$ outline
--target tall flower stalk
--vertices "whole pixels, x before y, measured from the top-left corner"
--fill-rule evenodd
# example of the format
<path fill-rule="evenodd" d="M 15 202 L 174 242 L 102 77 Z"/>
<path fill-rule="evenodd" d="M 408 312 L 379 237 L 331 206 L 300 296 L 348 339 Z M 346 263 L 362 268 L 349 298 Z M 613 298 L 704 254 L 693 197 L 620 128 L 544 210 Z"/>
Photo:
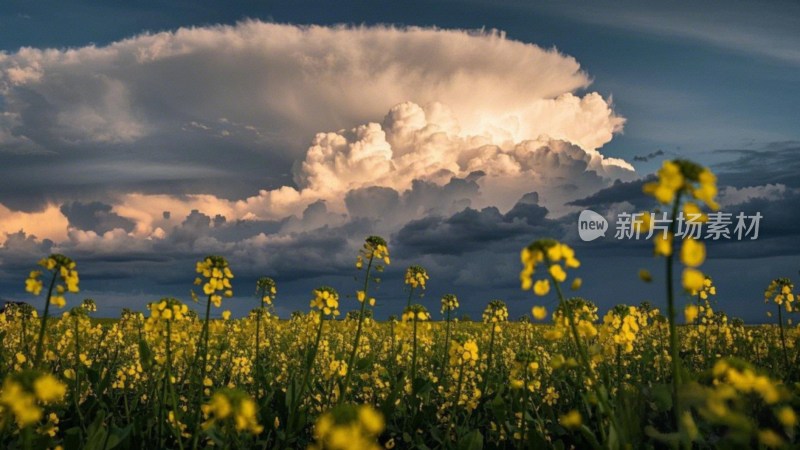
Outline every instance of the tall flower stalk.
<path fill-rule="evenodd" d="M 788 314 L 794 311 L 794 304 L 796 297 L 793 292 L 794 286 L 790 279 L 786 278 L 779 278 L 772 281 L 765 291 L 765 302 L 772 302 L 776 305 L 777 311 L 777 318 L 785 367 L 788 371 L 790 368 L 790 362 L 787 347 L 784 327 L 783 312 L 784 308 Z"/>
<path fill-rule="evenodd" d="M 197 380 L 197 399 L 195 423 L 200 423 L 200 404 L 204 396 L 208 365 L 208 352 L 210 313 L 212 303 L 217 308 L 221 306 L 222 297 L 233 297 L 231 281 L 234 277 L 225 258 L 220 256 L 212 255 L 196 263 L 196 271 L 198 275 L 193 284 L 203 286 L 203 292 L 207 297 L 205 312 L 199 343 L 200 369 L 199 380 Z M 194 433 L 192 448 L 196 450 L 199 440 L 199 433 Z"/>
<path fill-rule="evenodd" d="M 488 385 L 489 375 L 492 370 L 494 347 L 497 333 L 501 331 L 500 323 L 507 322 L 508 318 L 508 310 L 506 304 L 500 300 L 492 300 L 487 306 L 483 313 L 482 318 L 483 322 L 490 325 L 490 339 L 487 354 L 487 359 L 486 368 L 484 372 L 484 377 L 483 392 L 486 392 Z"/>
<path fill-rule="evenodd" d="M 445 336 L 443 345 L 442 364 L 440 371 L 439 380 L 443 380 L 448 368 L 449 359 L 450 333 L 451 332 L 452 312 L 456 310 L 459 306 L 458 300 L 456 296 L 452 294 L 445 294 L 441 300 L 441 310 L 442 314 L 445 314 Z"/>
<path fill-rule="evenodd" d="M 430 314 L 424 306 L 418 304 L 414 304 L 404 310 L 402 317 L 403 322 L 410 323 L 412 324 L 412 360 L 411 375 L 410 379 L 413 387 L 414 381 L 417 377 L 418 349 L 418 323 L 430 320 Z"/>
<path fill-rule="evenodd" d="M 262 368 L 261 353 L 261 326 L 263 319 L 264 305 L 271 305 L 277 293 L 277 289 L 275 281 L 271 278 L 267 277 L 262 277 L 257 280 L 256 287 L 256 296 L 259 300 L 259 304 L 256 310 L 256 316 L 255 355 L 254 362 L 256 370 L 256 386 L 259 386 L 262 380 L 262 376 L 261 372 Z M 257 388 L 256 396 L 258 400 L 260 396 L 258 392 L 261 388 Z"/>
<path fill-rule="evenodd" d="M 413 265 L 408 267 L 405 273 L 404 283 L 408 286 L 409 294 L 407 300 L 406 308 L 410 307 L 415 289 L 419 288 L 424 291 L 426 287 L 426 283 L 429 278 L 426 269 L 418 265 Z"/>
<path fill-rule="evenodd" d="M 79 278 L 75 262 L 66 256 L 59 254 L 51 254 L 50 256 L 39 261 L 40 266 L 51 273 L 51 276 L 39 331 L 34 362 L 34 367 L 38 367 L 43 357 L 45 336 L 51 303 L 62 309 L 67 304 L 64 296 L 65 292 L 75 293 L 79 292 Z M 26 281 L 26 291 L 36 296 L 40 294 L 44 284 L 39 277 L 43 276 L 41 271 L 31 271 Z"/>
<path fill-rule="evenodd" d="M 374 297 L 368 297 L 370 281 L 378 282 L 379 280 L 371 277 L 371 270 L 374 268 L 378 272 L 384 271 L 384 264 L 389 265 L 391 261 L 386 241 L 379 236 L 369 236 L 366 240 L 357 257 L 356 266 L 357 270 L 362 270 L 365 259 L 367 261 L 367 265 L 364 277 L 362 290 L 357 291 L 357 299 L 360 305 L 355 336 L 352 349 L 349 356 L 347 364 L 347 372 L 341 384 L 339 402 L 342 403 L 347 395 L 356 357 L 360 343 L 367 305 L 374 308 L 375 302 Z"/>
<path fill-rule="evenodd" d="M 697 291 L 703 288 L 705 275 L 695 268 L 705 261 L 705 246 L 696 239 L 700 237 L 693 233 L 688 224 L 697 224 L 708 219 L 695 201 L 704 203 L 710 210 L 718 210 L 718 205 L 715 200 L 717 192 L 716 178 L 710 170 L 690 161 L 680 159 L 672 161 L 665 161 L 657 173 L 658 179 L 643 186 L 643 191 L 665 205 L 671 205 L 671 215 L 668 219 L 668 229 L 654 239 L 656 256 L 665 256 L 667 311 L 669 323 L 669 340 L 672 376 L 672 399 L 675 425 L 680 429 L 682 425 L 682 409 L 678 392 L 681 382 L 679 346 L 676 319 L 673 260 L 674 238 L 677 234 L 684 238 L 681 248 L 681 260 L 685 266 L 682 276 L 682 285 L 687 292 Z M 654 228 L 647 214 L 645 222 L 649 237 L 653 235 Z M 678 212 L 683 214 L 685 229 L 678 230 Z M 690 198 L 694 201 L 681 202 L 686 198 Z"/>
<path fill-rule="evenodd" d="M 158 333 L 164 340 L 165 352 L 163 367 L 162 385 L 160 390 L 159 417 L 159 431 L 167 421 L 180 449 L 183 449 L 183 442 L 180 430 L 172 426 L 173 420 L 168 420 L 167 408 L 171 408 L 174 420 L 179 420 L 175 415 L 180 414 L 177 403 L 177 395 L 175 391 L 173 380 L 173 324 L 184 321 L 189 311 L 187 306 L 175 298 L 162 298 L 159 302 L 149 304 L 150 316 L 145 323 L 145 331 Z M 159 439 L 165 439 L 161 432 L 159 432 Z"/>
<path fill-rule="evenodd" d="M 318 320 L 317 330 L 313 345 L 308 348 L 306 355 L 303 378 L 297 395 L 293 400 L 293 407 L 289 426 L 292 431 L 297 425 L 297 413 L 302 402 L 308 385 L 310 381 L 310 377 L 319 348 L 323 332 L 324 325 L 326 318 L 331 318 L 339 315 L 339 295 L 337 291 L 331 287 L 323 286 L 313 291 L 314 297 L 310 303 L 310 307 L 318 312 L 317 320 Z"/>
<path fill-rule="evenodd" d="M 591 320 L 581 320 L 579 315 L 586 313 L 585 303 L 582 299 L 568 300 L 563 295 L 561 285 L 567 278 L 567 273 L 565 269 L 575 269 L 581 266 L 575 255 L 574 250 L 566 244 L 560 243 L 552 239 L 542 239 L 532 243 L 521 251 L 521 261 L 523 265 L 523 269 L 520 274 L 520 278 L 523 290 L 533 289 L 534 293 L 539 296 L 547 295 L 550 291 L 551 283 L 554 287 L 559 301 L 561 317 L 555 316 L 557 324 L 565 321 L 575 345 L 581 362 L 580 366 L 589 380 L 600 408 L 600 412 L 608 418 L 615 433 L 621 440 L 623 431 L 612 408 L 608 398 L 607 391 L 594 371 L 583 337 L 592 337 L 598 333 Z M 541 264 L 547 269 L 547 276 L 534 282 L 533 277 L 536 267 Z"/>

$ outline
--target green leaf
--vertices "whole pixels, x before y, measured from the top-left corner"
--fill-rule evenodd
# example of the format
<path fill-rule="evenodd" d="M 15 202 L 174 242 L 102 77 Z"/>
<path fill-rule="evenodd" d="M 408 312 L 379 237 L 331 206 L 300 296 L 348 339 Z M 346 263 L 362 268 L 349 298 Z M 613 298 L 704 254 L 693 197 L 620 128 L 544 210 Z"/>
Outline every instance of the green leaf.
<path fill-rule="evenodd" d="M 458 442 L 458 450 L 480 450 L 483 448 L 483 444 L 484 440 L 482 435 L 479 430 L 476 429 L 471 431 L 461 438 Z"/>
<path fill-rule="evenodd" d="M 670 385 L 664 384 L 658 384 L 653 386 L 652 391 L 652 397 L 658 411 L 666 412 L 672 409 L 672 398 L 671 389 Z"/>
<path fill-rule="evenodd" d="M 144 370 L 149 370 L 154 364 L 154 356 L 152 351 L 147 343 L 144 339 L 139 339 L 139 350 L 140 362 Z"/>

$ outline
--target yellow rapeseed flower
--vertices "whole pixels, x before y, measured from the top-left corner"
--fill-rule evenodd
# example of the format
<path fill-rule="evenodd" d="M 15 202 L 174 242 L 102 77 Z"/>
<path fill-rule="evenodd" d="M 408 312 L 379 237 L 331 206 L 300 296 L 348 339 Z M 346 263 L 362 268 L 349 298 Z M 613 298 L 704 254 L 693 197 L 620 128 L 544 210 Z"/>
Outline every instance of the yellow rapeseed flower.
<path fill-rule="evenodd" d="M 579 428 L 582 424 L 582 417 L 580 413 L 576 410 L 572 410 L 559 417 L 559 423 L 566 428 L 571 429 L 575 429 Z"/>
<path fill-rule="evenodd" d="M 684 309 L 684 313 L 685 319 L 687 324 L 692 323 L 696 320 L 699 313 L 699 308 L 693 304 L 689 304 Z"/>
<path fill-rule="evenodd" d="M 705 278 L 704 274 L 700 271 L 696 269 L 690 268 L 685 268 L 683 272 L 682 281 L 683 287 L 689 292 L 693 291 L 697 291 L 703 288 Z"/>
<path fill-rule="evenodd" d="M 680 256 L 683 264 L 690 267 L 697 267 L 704 262 L 706 255 L 706 251 L 704 243 L 691 238 L 687 238 L 682 243 Z"/>
<path fill-rule="evenodd" d="M 548 294 L 550 290 L 550 283 L 549 279 L 543 279 L 537 281 L 534 285 L 534 293 L 539 296 L 544 296 Z"/>
<path fill-rule="evenodd" d="M 559 283 L 565 281 L 566 277 L 566 273 L 561 266 L 557 264 L 554 264 L 549 267 L 549 272 L 552 277 Z"/>
<path fill-rule="evenodd" d="M 46 404 L 61 401 L 66 393 L 66 386 L 50 374 L 44 374 L 36 379 L 33 385 L 36 396 L 40 401 Z"/>

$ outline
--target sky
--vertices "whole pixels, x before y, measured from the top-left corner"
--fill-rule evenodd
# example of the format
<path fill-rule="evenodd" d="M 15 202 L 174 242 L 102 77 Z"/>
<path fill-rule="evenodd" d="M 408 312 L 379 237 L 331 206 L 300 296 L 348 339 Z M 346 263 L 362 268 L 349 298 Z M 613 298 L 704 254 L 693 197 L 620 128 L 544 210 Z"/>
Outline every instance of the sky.
<path fill-rule="evenodd" d="M 763 215 L 758 239 L 710 241 L 704 270 L 718 285 L 717 307 L 752 323 L 767 320 L 762 292 L 773 277 L 797 277 L 799 266 L 800 120 L 800 5 L 795 2 L 643 2 L 639 1 L 439 2 L 139 2 L 9 1 L 0 7 L 0 299 L 36 302 L 23 289 L 25 277 L 41 256 L 58 251 L 77 260 L 82 292 L 70 299 L 94 298 L 101 316 L 113 316 L 168 295 L 188 300 L 197 260 L 208 254 L 226 255 L 236 276 L 234 297 L 223 306 L 240 316 L 257 304 L 253 294 L 256 277 L 271 276 L 278 282 L 277 313 L 306 310 L 312 289 L 328 283 L 343 294 L 343 310 L 356 309 L 355 257 L 366 235 L 386 236 L 393 259 L 378 288 L 378 316 L 400 313 L 406 301 L 401 275 L 411 263 L 425 266 L 431 277 L 424 297 L 416 299 L 437 312 L 442 294 L 457 293 L 464 313 L 476 319 L 490 299 L 505 299 L 514 317 L 528 313 L 534 303 L 555 307 L 555 298 L 538 299 L 519 289 L 519 249 L 535 239 L 552 236 L 574 246 L 581 260 L 582 294 L 604 310 L 618 303 L 637 304 L 645 300 L 663 307 L 663 261 L 653 258 L 650 244 L 606 237 L 587 243 L 578 238 L 578 213 L 587 207 L 609 219 L 656 206 L 640 188 L 665 159 L 689 158 L 717 172 L 723 212 Z M 656 280 L 645 285 L 636 276 L 639 268 L 650 268 Z"/>

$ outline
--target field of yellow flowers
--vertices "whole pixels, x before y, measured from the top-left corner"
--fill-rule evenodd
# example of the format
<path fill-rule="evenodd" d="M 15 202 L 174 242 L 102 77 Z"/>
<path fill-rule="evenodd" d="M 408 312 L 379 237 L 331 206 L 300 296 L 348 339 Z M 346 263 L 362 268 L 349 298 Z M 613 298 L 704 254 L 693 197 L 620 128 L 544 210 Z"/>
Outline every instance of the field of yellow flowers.
<path fill-rule="evenodd" d="M 672 283 L 665 284 L 665 310 L 646 304 L 617 306 L 601 314 L 590 299 L 568 295 L 581 288 L 581 280 L 569 274 L 581 263 L 571 247 L 550 239 L 537 239 L 521 251 L 521 288 L 531 292 L 531 317 L 511 323 L 502 300 L 489 300 L 480 322 L 456 321 L 459 300 L 445 294 L 438 312 L 411 302 L 425 287 L 429 276 L 423 266 L 410 266 L 405 275 L 409 301 L 402 317 L 380 322 L 371 319 L 381 300 L 372 296 L 380 272 L 391 262 L 388 242 L 377 236 L 368 237 L 356 258 L 360 286 L 348 306 L 333 287 L 318 287 L 311 292 L 309 311 L 281 321 L 273 315 L 272 304 L 279 301 L 277 283 L 268 277 L 257 280 L 255 308 L 245 319 L 210 320 L 211 312 L 232 296 L 234 272 L 222 256 L 210 256 L 197 263 L 194 300 L 201 306 L 199 314 L 178 299 L 164 298 L 151 303 L 147 314 L 126 311 L 116 322 L 99 323 L 90 317 L 96 305 L 89 299 L 56 316 L 53 308 L 65 308 L 80 287 L 76 263 L 62 254 L 43 258 L 25 281 L 26 291 L 41 298 L 43 313 L 26 304 L 8 306 L 0 315 L 0 378 L 0 449 L 51 449 L 222 448 L 226 449 L 533 448 L 798 448 L 800 329 L 790 324 L 796 299 L 790 279 L 776 279 L 766 286 L 765 299 L 775 311 L 775 325 L 748 326 L 716 309 L 717 286 L 700 268 L 706 258 L 704 243 L 690 239 L 673 242 L 674 227 L 663 238 L 654 240 L 654 254 L 664 261 L 668 281 L 680 277 L 684 292 L 673 292 Z M 703 215 L 703 208 L 715 209 L 716 179 L 710 171 L 686 160 L 667 161 L 645 191 L 670 211 Z M 536 299 L 549 296 L 559 302 L 553 312 L 538 305 Z M 340 318 L 343 307 L 357 310 Z"/>

